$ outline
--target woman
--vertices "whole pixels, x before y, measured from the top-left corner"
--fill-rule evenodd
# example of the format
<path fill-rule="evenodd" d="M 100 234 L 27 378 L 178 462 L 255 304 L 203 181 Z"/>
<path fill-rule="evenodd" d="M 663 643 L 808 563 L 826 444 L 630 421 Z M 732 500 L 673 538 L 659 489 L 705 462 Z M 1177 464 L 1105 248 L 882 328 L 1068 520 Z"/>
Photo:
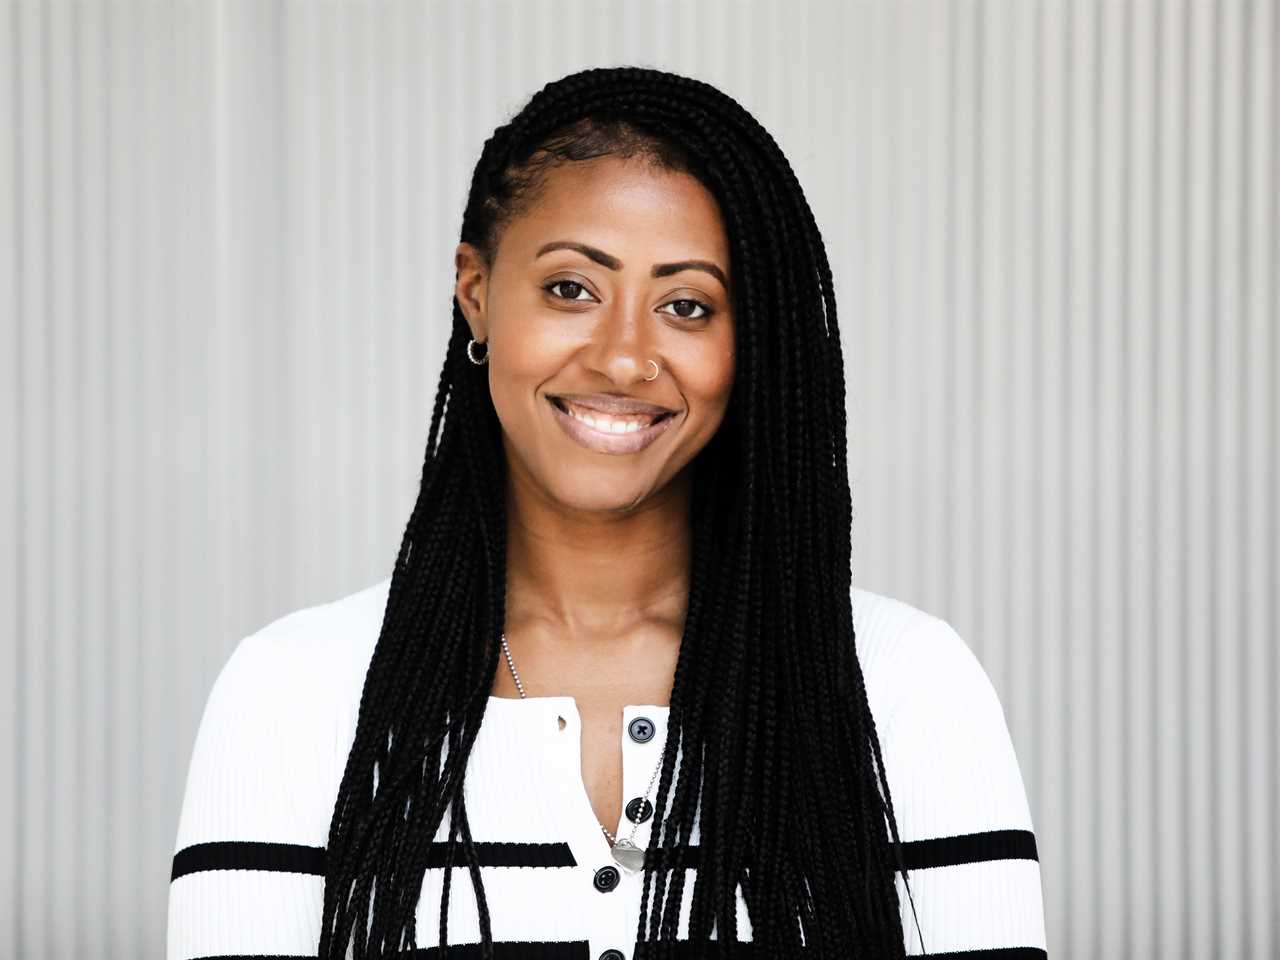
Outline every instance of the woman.
<path fill-rule="evenodd" d="M 295 612 L 242 641 L 213 686 L 197 738 L 175 851 L 169 922 L 170 958 L 246 955 L 372 957 L 416 947 L 469 944 L 455 956 L 621 958 L 712 955 L 731 940 L 756 957 L 883 957 L 1011 948 L 1016 956 L 1044 955 L 1040 880 L 1028 804 L 1000 704 L 980 664 L 946 621 L 852 585 L 843 368 L 831 274 L 820 233 L 794 174 L 773 138 L 734 100 L 709 85 L 655 69 L 588 70 L 549 84 L 487 141 L 475 170 L 457 248 L 452 330 L 431 420 L 420 491 L 389 580 L 330 604 Z"/>

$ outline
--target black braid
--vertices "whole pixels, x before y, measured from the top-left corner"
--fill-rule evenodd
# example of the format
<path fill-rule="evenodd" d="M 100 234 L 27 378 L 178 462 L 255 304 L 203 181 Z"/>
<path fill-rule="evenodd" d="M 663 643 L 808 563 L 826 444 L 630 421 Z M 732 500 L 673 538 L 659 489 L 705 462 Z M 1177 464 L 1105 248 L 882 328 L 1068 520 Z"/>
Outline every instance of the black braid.
<path fill-rule="evenodd" d="M 723 425 L 694 462 L 691 522 L 693 556 L 687 612 L 675 673 L 636 937 L 638 957 L 674 956 L 694 817 L 698 817 L 700 862 L 693 884 L 687 939 L 737 941 L 736 891 L 740 884 L 760 957 L 905 956 L 895 873 L 906 875 L 880 748 L 857 657 L 849 598 L 851 500 L 847 475 L 844 372 L 832 275 L 818 226 L 793 170 L 771 135 L 736 101 L 707 83 L 657 70 L 630 67 L 585 70 L 548 84 L 486 141 L 472 176 L 460 234 L 491 263 L 503 228 L 535 201 L 548 172 L 558 165 L 604 155 L 639 156 L 659 167 L 695 175 L 717 199 L 731 246 L 737 368 Z M 461 788 L 498 665 L 506 599 L 506 462 L 484 371 L 465 357 L 470 332 L 455 297 L 450 337 L 432 412 L 419 492 L 395 561 L 382 627 L 365 679 L 354 738 L 336 799 L 329 833 L 319 958 L 364 960 L 416 947 L 415 917 L 432 838 L 450 815 L 438 939 L 445 945 L 453 864 L 466 865 L 479 907 L 482 957 L 493 957 L 490 913 Z"/>

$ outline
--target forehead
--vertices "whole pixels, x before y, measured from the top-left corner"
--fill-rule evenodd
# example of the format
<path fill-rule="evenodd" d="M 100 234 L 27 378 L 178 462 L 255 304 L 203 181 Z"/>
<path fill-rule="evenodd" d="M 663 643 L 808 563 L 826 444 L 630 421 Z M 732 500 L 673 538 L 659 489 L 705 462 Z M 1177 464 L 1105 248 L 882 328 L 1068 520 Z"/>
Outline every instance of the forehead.
<path fill-rule="evenodd" d="M 719 207 L 712 193 L 691 174 L 655 168 L 646 159 L 609 157 L 563 163 L 550 170 L 533 204 L 506 227 L 500 242 L 499 251 L 529 261 L 538 247 L 548 239 L 572 239 L 593 244 L 613 254 L 630 267 L 626 251 L 649 262 L 698 256 L 717 260 L 727 272 L 729 267 L 729 242 Z"/>

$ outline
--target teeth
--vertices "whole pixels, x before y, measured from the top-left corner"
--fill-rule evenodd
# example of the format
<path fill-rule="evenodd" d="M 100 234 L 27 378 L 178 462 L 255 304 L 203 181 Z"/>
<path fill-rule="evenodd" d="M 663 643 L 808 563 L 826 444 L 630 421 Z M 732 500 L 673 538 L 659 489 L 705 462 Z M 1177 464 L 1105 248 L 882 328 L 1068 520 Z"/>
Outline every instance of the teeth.
<path fill-rule="evenodd" d="M 630 433 L 649 425 L 647 421 L 632 419 L 613 418 L 598 412 L 588 413 L 563 400 L 563 406 L 571 416 L 599 431 L 617 434 Z"/>

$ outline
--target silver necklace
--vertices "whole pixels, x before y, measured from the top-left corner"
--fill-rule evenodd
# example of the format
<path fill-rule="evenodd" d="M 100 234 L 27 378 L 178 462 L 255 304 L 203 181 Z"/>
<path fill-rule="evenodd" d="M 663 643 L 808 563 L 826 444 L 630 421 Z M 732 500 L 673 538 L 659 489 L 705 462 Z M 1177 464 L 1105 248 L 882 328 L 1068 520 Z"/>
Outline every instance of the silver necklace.
<path fill-rule="evenodd" d="M 601 829 L 610 842 L 613 859 L 622 867 L 632 874 L 643 868 L 644 852 L 634 842 L 641 820 L 633 820 L 634 825 L 629 836 L 621 839 L 616 838 L 602 823 L 598 822 Z M 512 676 L 521 698 L 527 697 L 514 663 L 504 632 L 501 636 L 501 645 Z M 644 794 L 641 798 L 641 810 L 646 801 L 662 765 L 662 755 L 660 751 L 658 761 Z"/>

